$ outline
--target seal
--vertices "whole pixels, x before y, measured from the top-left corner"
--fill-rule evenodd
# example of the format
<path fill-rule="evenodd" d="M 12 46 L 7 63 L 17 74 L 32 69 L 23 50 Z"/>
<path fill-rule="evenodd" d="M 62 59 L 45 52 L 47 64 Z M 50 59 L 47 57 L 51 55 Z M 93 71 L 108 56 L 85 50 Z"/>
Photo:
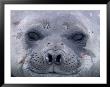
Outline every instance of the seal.
<path fill-rule="evenodd" d="M 59 10 L 53 11 L 36 11 L 38 10 L 31 11 L 23 10 L 25 11 L 12 10 L 11 13 L 11 72 L 12 76 L 18 77 L 22 76 L 26 77 L 30 76 L 35 77 L 65 77 L 69 77 L 73 76 L 80 77 L 95 77 L 100 76 L 100 47 L 99 48 L 100 40 L 100 22 L 99 11 L 77 11 L 73 10 L 69 11 L 57 11 Z"/>

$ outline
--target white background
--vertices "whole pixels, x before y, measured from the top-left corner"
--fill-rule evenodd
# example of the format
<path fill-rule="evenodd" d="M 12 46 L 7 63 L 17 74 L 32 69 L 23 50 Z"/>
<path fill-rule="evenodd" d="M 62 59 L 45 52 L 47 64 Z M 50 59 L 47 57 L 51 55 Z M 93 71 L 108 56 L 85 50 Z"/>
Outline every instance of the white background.
<path fill-rule="evenodd" d="M 46 5 L 39 4 L 38 6 L 38 4 L 34 5 L 28 4 L 29 5 L 24 4 L 20 5 L 16 4 L 12 5 L 13 4 L 5 4 L 5 12 L 4 10 L 5 14 L 5 24 L 4 22 L 5 26 L 4 25 L 5 29 L 5 59 L 4 63 L 5 69 L 4 69 L 5 74 L 4 78 L 5 76 L 5 83 L 8 84 L 18 84 L 18 83 L 22 84 L 26 83 L 27 84 L 42 84 L 40 83 L 44 84 L 48 83 L 52 84 L 52 83 L 56 84 L 54 83 L 72 84 L 78 84 L 76 83 L 80 84 L 87 83 L 85 84 L 94 83 L 102 83 L 102 84 L 107 82 L 107 75 L 106 77 L 107 70 L 107 66 L 106 68 L 107 64 L 106 49 L 106 29 L 107 31 L 106 24 L 107 24 L 106 21 L 106 6 L 105 4 L 101 5 L 97 4 L 93 5 L 94 4 L 90 5 L 91 4 L 87 5 L 83 4 L 84 5 L 75 4 L 67 5 L 69 4 L 63 5 L 58 4 L 50 5 L 46 4 Z M 10 11 L 13 10 L 100 10 L 100 77 L 11 77 L 11 68 L 10 59 L 11 61 L 10 56 Z"/>

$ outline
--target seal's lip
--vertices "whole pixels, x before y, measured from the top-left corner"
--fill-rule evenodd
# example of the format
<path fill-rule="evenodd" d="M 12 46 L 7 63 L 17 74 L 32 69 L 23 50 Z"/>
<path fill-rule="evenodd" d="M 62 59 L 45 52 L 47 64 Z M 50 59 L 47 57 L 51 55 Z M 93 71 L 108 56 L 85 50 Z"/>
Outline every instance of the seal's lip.
<path fill-rule="evenodd" d="M 38 74 L 47 75 L 51 75 L 49 74 L 54 75 L 73 75 L 77 74 L 81 71 L 81 67 L 80 67 L 78 68 L 76 69 L 78 70 L 74 70 L 73 73 L 60 73 L 55 71 L 43 73 L 32 71 L 34 70 L 28 69 L 28 70 L 32 72 L 30 73 Z"/>
<path fill-rule="evenodd" d="M 48 72 L 51 74 L 59 74 L 56 72 Z"/>
<path fill-rule="evenodd" d="M 28 68 L 24 69 L 27 71 L 25 72 L 29 74 L 29 75 L 36 77 L 34 76 L 39 77 L 39 76 L 42 77 L 48 77 L 46 76 L 51 77 L 60 77 L 65 76 L 63 77 L 67 76 L 66 77 L 73 75 L 77 75 L 79 72 L 80 74 L 81 68 L 77 69 L 76 73 L 75 71 L 72 73 L 61 73 L 53 71 L 44 73 L 36 72 Z M 30 74 L 30 73 L 31 73 L 32 74 Z"/>

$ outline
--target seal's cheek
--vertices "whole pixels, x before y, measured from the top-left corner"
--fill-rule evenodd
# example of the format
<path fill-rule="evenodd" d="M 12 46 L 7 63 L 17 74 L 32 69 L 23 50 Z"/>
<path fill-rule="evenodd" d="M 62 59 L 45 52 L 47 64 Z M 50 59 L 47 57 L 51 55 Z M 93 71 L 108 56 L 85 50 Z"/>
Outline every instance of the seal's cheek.
<path fill-rule="evenodd" d="M 87 49 L 82 48 L 84 49 L 82 51 L 81 49 L 80 56 L 80 57 L 84 59 L 85 58 L 87 57 L 85 56 L 89 56 L 91 58 L 95 58 L 96 56 L 93 52 Z"/>

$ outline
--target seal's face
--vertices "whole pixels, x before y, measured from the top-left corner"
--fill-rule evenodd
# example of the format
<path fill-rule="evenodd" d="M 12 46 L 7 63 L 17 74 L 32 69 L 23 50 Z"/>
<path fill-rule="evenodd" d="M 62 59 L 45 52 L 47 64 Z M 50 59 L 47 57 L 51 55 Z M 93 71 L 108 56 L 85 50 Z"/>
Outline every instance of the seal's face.
<path fill-rule="evenodd" d="M 23 48 L 25 52 L 26 53 L 22 55 L 25 56 L 21 59 L 20 63 L 22 63 L 22 67 L 21 65 L 22 71 L 24 76 L 61 76 L 76 75 L 80 72 L 81 72 L 85 64 L 84 61 L 85 56 L 89 56 L 89 62 L 93 62 L 91 60 L 91 53 L 93 56 L 93 53 L 87 49 L 85 48 L 88 40 L 89 38 L 89 34 L 86 28 L 74 15 L 62 14 L 59 17 L 59 13 L 55 13 L 51 18 L 50 14 L 47 14 L 46 17 L 41 15 L 42 16 L 35 16 L 35 12 L 33 17 L 29 16 L 31 15 L 24 17 L 24 19 L 17 25 L 17 29 L 21 30 L 18 32 L 22 33 L 22 37 L 21 42 Z M 91 66 L 91 64 L 88 65 Z"/>

